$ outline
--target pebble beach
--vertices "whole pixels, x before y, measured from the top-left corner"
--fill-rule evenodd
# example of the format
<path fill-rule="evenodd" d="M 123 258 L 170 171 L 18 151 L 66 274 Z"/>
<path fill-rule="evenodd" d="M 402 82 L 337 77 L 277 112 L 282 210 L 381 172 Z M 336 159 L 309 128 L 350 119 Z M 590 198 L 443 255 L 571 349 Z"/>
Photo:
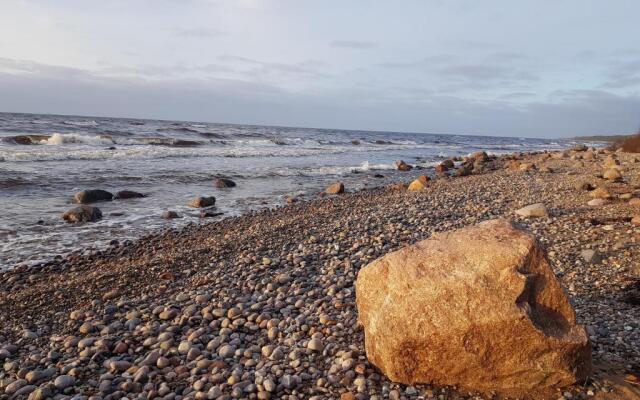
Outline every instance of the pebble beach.
<path fill-rule="evenodd" d="M 423 190 L 407 191 L 405 186 L 426 171 L 407 171 L 396 185 L 356 191 L 346 185 L 344 195 L 320 194 L 314 199 L 246 213 L 204 224 L 162 230 L 132 241 L 118 242 L 89 254 L 74 253 L 39 265 L 19 266 L 0 274 L 0 399 L 232 399 L 499 399 L 490 393 L 470 393 L 457 388 L 426 385 L 407 386 L 391 382 L 367 361 L 355 300 L 354 285 L 359 269 L 385 254 L 442 232 L 469 226 L 489 219 L 506 218 L 536 236 L 547 252 L 549 262 L 575 308 L 579 324 L 585 324 L 592 343 L 595 372 L 590 379 L 555 392 L 554 399 L 634 399 L 640 394 L 640 154 L 581 149 L 492 156 L 464 174 L 432 173 Z M 523 216 L 514 211 L 542 202 L 546 216 Z M 613 164 L 622 177 L 603 175 Z"/>

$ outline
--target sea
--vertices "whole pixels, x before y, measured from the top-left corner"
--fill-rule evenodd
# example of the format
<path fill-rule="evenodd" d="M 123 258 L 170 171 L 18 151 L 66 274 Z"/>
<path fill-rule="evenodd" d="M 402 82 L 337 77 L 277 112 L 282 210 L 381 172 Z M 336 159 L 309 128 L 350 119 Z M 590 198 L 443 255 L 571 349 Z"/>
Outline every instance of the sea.
<path fill-rule="evenodd" d="M 496 154 L 524 151 L 561 149 L 574 144 L 571 140 L 416 133 L 304 128 L 179 121 L 8 113 L 0 113 L 0 270 L 24 264 L 34 265 L 71 252 L 84 252 L 102 248 L 114 240 L 122 241 L 131 240 L 156 230 L 206 223 L 213 219 L 201 217 L 200 211 L 187 207 L 188 200 L 200 196 L 216 196 L 216 210 L 222 218 L 261 208 L 285 205 L 287 197 L 293 196 L 303 200 L 313 198 L 328 185 L 341 180 L 348 191 L 371 188 L 407 179 L 409 175 L 395 170 L 394 161 L 399 160 L 424 168 L 427 173 L 444 158 L 464 155 L 481 150 Z M 74 207 L 73 197 L 76 192 L 88 189 L 103 189 L 114 193 L 121 190 L 133 190 L 146 194 L 144 198 L 97 203 L 103 214 L 103 219 L 95 223 L 70 224 L 62 221 L 61 214 Z M 220 189 L 215 186 L 215 180 L 222 177 L 236 181 L 237 187 Z M 176 211 L 182 218 L 166 220 L 161 215 L 168 210 Z"/>

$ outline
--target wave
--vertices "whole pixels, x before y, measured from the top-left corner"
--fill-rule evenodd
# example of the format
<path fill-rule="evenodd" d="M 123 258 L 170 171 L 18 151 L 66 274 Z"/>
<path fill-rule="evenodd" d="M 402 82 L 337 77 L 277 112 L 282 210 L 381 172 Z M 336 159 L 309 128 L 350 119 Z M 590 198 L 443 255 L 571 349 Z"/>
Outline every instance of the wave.
<path fill-rule="evenodd" d="M 62 122 L 66 125 L 85 127 L 94 127 L 99 126 L 97 122 L 93 120 L 77 120 L 79 121 L 73 120 L 66 120 Z"/>
<path fill-rule="evenodd" d="M 115 140 L 112 137 L 104 135 L 98 136 L 84 135 L 72 133 L 66 134 L 55 133 L 45 140 L 41 140 L 41 144 L 50 145 L 77 144 L 83 144 L 99 146 L 104 145 L 111 145 L 116 144 Z"/>

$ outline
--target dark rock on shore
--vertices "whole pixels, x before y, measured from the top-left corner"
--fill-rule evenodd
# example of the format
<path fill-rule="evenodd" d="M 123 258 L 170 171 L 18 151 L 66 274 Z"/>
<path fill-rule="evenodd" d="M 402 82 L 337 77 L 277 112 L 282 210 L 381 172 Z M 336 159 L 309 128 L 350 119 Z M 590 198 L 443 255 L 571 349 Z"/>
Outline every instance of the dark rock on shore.
<path fill-rule="evenodd" d="M 102 218 L 102 214 L 101 210 L 96 207 L 84 205 L 74 208 L 65 212 L 62 216 L 63 220 L 70 223 L 89 222 L 94 222 L 99 220 Z"/>
<path fill-rule="evenodd" d="M 209 207 L 215 205 L 216 199 L 214 196 L 202 197 L 203 196 L 191 200 L 188 204 L 188 206 L 194 208 L 200 208 Z"/>
<path fill-rule="evenodd" d="M 123 199 L 142 198 L 147 197 L 147 195 L 134 191 L 126 190 L 122 190 L 124 191 L 119 191 L 115 194 L 114 199 Z"/>
<path fill-rule="evenodd" d="M 200 213 L 200 217 L 203 218 L 210 218 L 220 216 L 224 214 L 223 212 L 218 212 L 210 210 L 201 210 Z"/>
<path fill-rule="evenodd" d="M 234 187 L 237 185 L 236 184 L 233 180 L 225 178 L 218 178 L 216 182 L 216 187 L 219 188 L 229 188 Z"/>
<path fill-rule="evenodd" d="M 86 190 L 76 193 L 74 197 L 76 203 L 87 204 L 102 201 L 111 201 L 113 198 L 113 194 L 107 191 L 98 189 L 92 190 Z"/>

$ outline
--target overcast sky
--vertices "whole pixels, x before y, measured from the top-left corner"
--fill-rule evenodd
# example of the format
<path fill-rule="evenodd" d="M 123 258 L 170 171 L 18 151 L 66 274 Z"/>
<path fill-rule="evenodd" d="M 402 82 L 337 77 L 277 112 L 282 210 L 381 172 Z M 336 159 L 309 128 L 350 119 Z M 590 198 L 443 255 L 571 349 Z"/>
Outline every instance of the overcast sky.
<path fill-rule="evenodd" d="M 635 132 L 640 126 L 640 0 L 595 1 L 587 0 L 352 1 L 258 0 L 0 0 L 0 111 L 116 116 L 314 127 L 544 137 Z"/>

